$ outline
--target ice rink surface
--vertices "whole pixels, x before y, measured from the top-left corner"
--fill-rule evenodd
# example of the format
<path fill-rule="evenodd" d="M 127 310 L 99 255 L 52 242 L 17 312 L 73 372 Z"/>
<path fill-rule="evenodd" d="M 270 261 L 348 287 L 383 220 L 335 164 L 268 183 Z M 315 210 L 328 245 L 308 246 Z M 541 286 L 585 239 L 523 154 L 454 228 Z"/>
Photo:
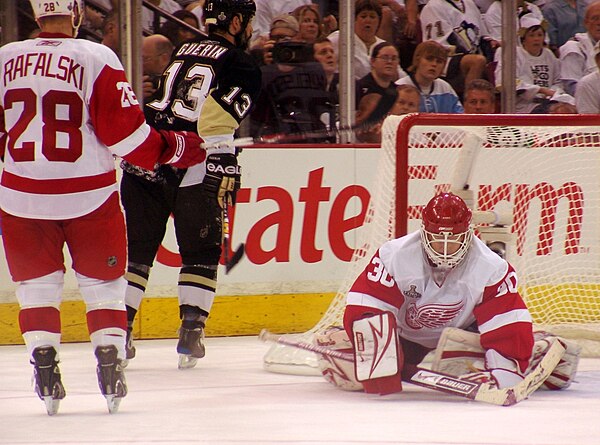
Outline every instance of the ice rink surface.
<path fill-rule="evenodd" d="M 176 340 L 136 341 L 137 355 L 127 369 L 128 395 L 122 402 L 118 414 L 108 414 L 104 398 L 100 395 L 95 374 L 95 361 L 90 344 L 63 344 L 61 354 L 61 370 L 67 394 L 56 417 L 47 416 L 43 402 L 34 393 L 31 384 L 32 367 L 27 361 L 25 346 L 0 346 L 0 444 L 192 444 L 315 444 L 544 445 L 600 445 L 600 359 L 582 359 L 576 384 L 564 392 L 537 391 L 530 399 L 511 407 L 499 407 L 471 401 L 406 384 L 403 393 L 382 397 L 337 390 L 320 377 L 296 376 L 270 373 L 262 369 L 262 357 L 270 345 L 259 342 L 256 337 L 207 338 L 207 356 L 192 370 L 177 370 Z"/>

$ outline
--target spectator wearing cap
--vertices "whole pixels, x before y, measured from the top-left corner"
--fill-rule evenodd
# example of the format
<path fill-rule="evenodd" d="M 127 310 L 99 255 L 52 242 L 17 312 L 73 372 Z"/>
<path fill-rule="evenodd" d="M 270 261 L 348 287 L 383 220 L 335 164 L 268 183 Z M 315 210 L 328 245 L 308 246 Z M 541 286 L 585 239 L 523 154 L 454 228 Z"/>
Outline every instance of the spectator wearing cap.
<path fill-rule="evenodd" d="M 254 43 L 251 51 L 261 65 L 273 63 L 272 56 L 272 51 L 275 44 L 282 41 L 294 41 L 298 39 L 299 31 L 299 24 L 296 18 L 289 14 L 283 14 L 274 18 L 271 24 L 268 40 L 264 41 L 257 41 Z"/>
<path fill-rule="evenodd" d="M 546 23 L 533 15 L 527 14 L 519 19 L 519 37 L 522 45 L 516 48 L 516 72 L 517 84 L 516 113 L 546 113 L 549 105 L 553 101 L 573 102 L 573 98 L 565 93 L 561 86 L 560 73 L 560 63 L 552 51 L 545 46 L 545 33 Z M 501 87 L 502 54 L 500 48 L 496 53 L 496 76 L 497 87 Z"/>
<path fill-rule="evenodd" d="M 600 42 L 594 46 L 594 60 L 596 64 L 596 71 L 586 75 L 578 82 L 578 86 L 575 93 L 575 102 L 578 112 L 582 114 L 600 114 Z"/>
<path fill-rule="evenodd" d="M 498 42 L 502 42 L 502 26 L 503 22 L 502 15 L 503 6 L 501 1 L 497 0 L 490 5 L 483 17 L 486 26 L 491 37 Z M 531 14 L 536 17 L 541 21 L 544 18 L 541 9 L 530 1 L 517 0 L 516 4 L 517 8 L 515 13 L 516 23 L 516 31 L 518 32 L 519 25 L 518 17 L 527 14 Z"/>
<path fill-rule="evenodd" d="M 253 40 L 258 40 L 258 46 L 261 47 L 264 43 L 268 39 L 271 27 L 276 17 L 286 14 L 303 5 L 308 5 L 312 4 L 312 0 L 255 0 L 256 8 L 256 15 L 253 24 Z"/>
<path fill-rule="evenodd" d="M 573 96 L 576 90 L 578 81 L 588 74 L 595 72 L 597 68 L 594 57 L 594 44 L 600 40 L 600 1 L 595 1 L 586 8 L 584 20 L 585 33 L 578 33 L 571 39 L 559 48 L 561 67 L 561 77 L 564 90 Z"/>

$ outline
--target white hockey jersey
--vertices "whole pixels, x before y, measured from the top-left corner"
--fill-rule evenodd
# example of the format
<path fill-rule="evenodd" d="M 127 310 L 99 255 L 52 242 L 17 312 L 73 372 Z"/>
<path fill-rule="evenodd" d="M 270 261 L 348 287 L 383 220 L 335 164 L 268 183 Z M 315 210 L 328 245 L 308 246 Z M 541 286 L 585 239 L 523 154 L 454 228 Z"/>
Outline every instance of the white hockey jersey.
<path fill-rule="evenodd" d="M 138 165 L 152 168 L 163 149 L 164 142 L 160 134 L 148 126 L 119 60 L 108 47 L 88 41 L 70 38 L 64 35 L 41 33 L 39 38 L 7 44 L 0 49 L 0 151 L 4 152 L 4 169 L 0 183 L 0 205 L 4 211 L 17 216 L 41 219 L 66 219 L 85 215 L 99 207 L 117 188 L 114 154 L 123 157 Z"/>
<path fill-rule="evenodd" d="M 516 112 L 521 114 L 525 114 L 529 113 L 539 104 L 539 100 L 545 97 L 538 94 L 541 87 L 549 88 L 555 91 L 557 95 L 564 93 L 560 76 L 561 68 L 561 63 L 552 52 L 547 48 L 543 48 L 539 56 L 532 55 L 522 47 L 516 47 L 516 75 L 517 81 L 516 85 L 517 89 Z M 496 67 L 495 70 L 496 86 L 501 87 L 502 71 L 502 48 L 498 48 L 495 54 Z"/>
<path fill-rule="evenodd" d="M 456 53 L 469 53 L 476 52 L 480 44 L 481 37 L 489 34 L 480 11 L 473 0 L 430 0 L 421 11 L 420 16 L 423 40 L 434 40 L 443 45 L 455 47 Z"/>
<path fill-rule="evenodd" d="M 435 268 L 428 263 L 418 231 L 385 243 L 378 251 L 353 285 L 347 296 L 347 305 L 362 307 L 361 313 L 389 311 L 395 315 L 400 336 L 431 349 L 435 347 L 444 328 L 449 327 L 467 328 L 476 322 L 481 336 L 481 345 L 486 349 L 494 349 L 506 357 L 518 359 L 525 368 L 531 351 L 532 339 L 531 316 L 517 290 L 517 278 L 513 268 L 474 236 L 472 246 L 461 263 L 450 271 L 441 285 L 434 278 Z"/>

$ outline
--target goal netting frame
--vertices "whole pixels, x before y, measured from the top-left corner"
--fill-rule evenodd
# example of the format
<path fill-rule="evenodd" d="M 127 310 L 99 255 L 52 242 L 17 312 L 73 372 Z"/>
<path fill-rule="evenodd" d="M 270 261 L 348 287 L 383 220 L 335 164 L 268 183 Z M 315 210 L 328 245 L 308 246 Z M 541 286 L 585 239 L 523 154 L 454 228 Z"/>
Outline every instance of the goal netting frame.
<path fill-rule="evenodd" d="M 365 222 L 361 229 L 358 245 L 349 264 L 347 273 L 326 313 L 313 328 L 303 334 L 288 334 L 296 340 L 312 342 L 315 335 L 333 325 L 341 325 L 347 291 L 378 247 L 386 241 L 419 228 L 420 210 L 436 192 L 450 190 L 462 196 L 473 211 L 477 234 L 492 248 L 504 254 L 519 275 L 519 289 L 532 314 L 536 328 L 577 340 L 588 356 L 600 356 L 600 117 L 593 115 L 498 115 L 418 114 L 391 116 L 384 121 L 376 178 Z M 275 343 L 264 356 L 264 368 L 270 371 L 297 374 L 318 375 L 316 355 L 310 352 Z"/>

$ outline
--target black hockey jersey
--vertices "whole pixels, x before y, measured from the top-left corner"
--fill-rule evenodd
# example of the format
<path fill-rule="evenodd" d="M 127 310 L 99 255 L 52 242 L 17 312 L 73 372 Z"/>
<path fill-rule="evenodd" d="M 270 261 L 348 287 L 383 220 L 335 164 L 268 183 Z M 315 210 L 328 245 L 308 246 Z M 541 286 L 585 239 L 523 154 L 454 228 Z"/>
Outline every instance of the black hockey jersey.
<path fill-rule="evenodd" d="M 163 74 L 158 88 L 152 100 L 146 104 L 145 110 L 148 123 L 154 127 L 161 129 L 197 131 L 200 136 L 205 139 L 221 135 L 231 136 L 242 120 L 247 116 L 258 96 L 261 86 L 261 71 L 250 55 L 220 36 L 212 34 L 188 41 L 176 49 L 173 57 Z"/>

